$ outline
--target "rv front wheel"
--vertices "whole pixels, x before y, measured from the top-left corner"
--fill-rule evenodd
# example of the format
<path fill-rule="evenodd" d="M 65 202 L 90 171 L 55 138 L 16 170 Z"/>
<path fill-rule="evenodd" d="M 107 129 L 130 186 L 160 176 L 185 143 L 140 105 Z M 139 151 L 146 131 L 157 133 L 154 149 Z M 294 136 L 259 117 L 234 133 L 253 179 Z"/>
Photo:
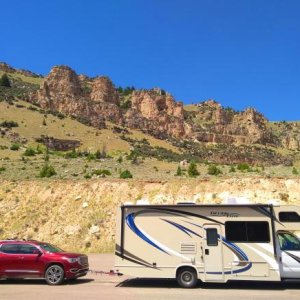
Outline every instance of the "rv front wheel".
<path fill-rule="evenodd" d="M 180 286 L 184 288 L 194 288 L 197 284 L 197 275 L 194 269 L 190 268 L 181 268 L 177 273 L 177 281 Z"/>

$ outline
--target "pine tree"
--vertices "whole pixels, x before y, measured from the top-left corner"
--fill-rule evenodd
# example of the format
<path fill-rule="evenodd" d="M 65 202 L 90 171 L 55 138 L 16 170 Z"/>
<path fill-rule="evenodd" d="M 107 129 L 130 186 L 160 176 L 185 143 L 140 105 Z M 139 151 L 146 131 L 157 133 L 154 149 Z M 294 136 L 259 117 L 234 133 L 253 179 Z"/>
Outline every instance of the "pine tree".
<path fill-rule="evenodd" d="M 197 169 L 197 166 L 195 162 L 191 162 L 188 169 L 188 173 L 189 177 L 196 177 L 201 174 L 199 172 Z"/>
<path fill-rule="evenodd" d="M 182 176 L 183 175 L 182 170 L 180 166 L 178 166 L 175 176 Z"/>
<path fill-rule="evenodd" d="M 4 73 L 0 79 L 0 86 L 9 87 L 11 87 L 10 81 L 6 73 Z"/>

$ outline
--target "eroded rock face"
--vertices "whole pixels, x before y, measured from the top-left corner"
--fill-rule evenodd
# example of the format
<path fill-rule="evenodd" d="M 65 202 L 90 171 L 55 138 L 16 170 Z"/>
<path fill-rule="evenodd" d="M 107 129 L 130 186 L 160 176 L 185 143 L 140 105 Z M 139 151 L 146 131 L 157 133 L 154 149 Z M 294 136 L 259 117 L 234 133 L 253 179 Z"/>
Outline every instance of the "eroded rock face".
<path fill-rule="evenodd" d="M 91 79 L 82 75 L 78 75 L 70 68 L 66 66 L 58 66 L 53 68 L 45 80 L 39 91 L 32 95 L 30 100 L 38 104 L 44 109 L 56 111 L 82 119 L 93 126 L 100 127 L 105 127 L 105 120 L 131 128 L 140 129 L 152 135 L 162 138 L 169 136 L 178 137 L 184 137 L 191 128 L 185 123 L 182 103 L 177 103 L 172 96 L 159 89 L 135 91 L 130 95 L 131 107 L 125 110 L 120 108 L 120 99 L 119 94 L 110 79 L 106 77 L 98 77 Z"/>
<path fill-rule="evenodd" d="M 248 144 L 260 143 L 258 144 L 276 143 L 272 138 L 272 134 L 267 128 L 267 120 L 263 115 L 252 108 L 249 108 L 242 112 L 236 112 L 228 108 L 224 108 L 219 104 L 211 99 L 207 101 L 197 105 L 198 110 L 196 113 L 196 118 L 201 125 L 196 130 L 196 136 L 199 141 L 215 143 L 225 143 Z"/>
<path fill-rule="evenodd" d="M 181 137 L 186 136 L 186 127 L 184 119 L 183 107 L 182 103 L 177 103 L 170 94 L 165 93 L 163 94 L 156 89 L 154 90 L 150 90 L 134 91 L 131 98 L 132 106 L 126 117 L 128 126 L 132 128 L 146 129 L 150 133 L 152 132 L 155 136 L 162 137 L 166 136 Z"/>
<path fill-rule="evenodd" d="M 90 94 L 91 100 L 92 100 L 96 102 L 101 102 L 112 103 L 118 105 L 119 105 L 119 96 L 111 80 L 107 77 L 97 77 L 97 78 L 93 80 L 92 87 L 91 96 Z"/>
<path fill-rule="evenodd" d="M 66 66 L 56 66 L 51 71 L 44 81 L 40 89 L 31 96 L 31 101 L 39 104 L 42 108 L 59 112 L 76 117 L 85 122 L 99 128 L 105 127 L 105 120 L 109 120 L 118 123 L 120 122 L 120 110 L 118 106 L 118 96 L 112 83 L 108 78 L 102 77 L 97 78 L 92 81 L 88 80 L 88 78 L 81 75 L 79 76 L 70 68 Z"/>
<path fill-rule="evenodd" d="M 98 128 L 104 128 L 107 121 L 130 128 L 139 129 L 146 133 L 159 138 L 173 137 L 179 139 L 187 138 L 197 142 L 227 144 L 256 144 L 280 146 L 293 150 L 299 150 L 300 146 L 299 129 L 297 124 L 286 130 L 279 129 L 285 134 L 275 134 L 267 127 L 268 122 L 265 117 L 253 108 L 249 108 L 242 112 L 237 112 L 230 108 L 225 108 L 215 101 L 211 99 L 196 105 L 194 110 L 189 113 L 184 111 L 182 103 L 178 102 L 169 94 L 158 88 L 150 90 L 135 90 L 125 95 L 117 91 L 112 81 L 108 77 L 100 76 L 92 79 L 84 75 L 78 75 L 70 68 L 66 66 L 55 66 L 44 81 L 39 90 L 31 95 L 30 101 L 38 104 L 45 110 L 57 111 L 67 115 L 73 116 L 83 122 Z M 10 70 L 9 66 L 5 64 L 0 64 L 0 69 Z M 124 101 L 131 104 L 124 108 Z"/>

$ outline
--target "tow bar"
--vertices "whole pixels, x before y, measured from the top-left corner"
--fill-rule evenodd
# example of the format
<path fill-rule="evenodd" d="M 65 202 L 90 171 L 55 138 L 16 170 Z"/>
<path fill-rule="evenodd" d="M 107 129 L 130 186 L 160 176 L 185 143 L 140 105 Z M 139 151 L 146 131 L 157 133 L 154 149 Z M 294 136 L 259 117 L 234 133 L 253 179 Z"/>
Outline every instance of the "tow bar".
<path fill-rule="evenodd" d="M 105 271 L 91 270 L 90 268 L 89 273 L 99 275 L 104 275 L 117 276 L 121 276 L 124 274 L 117 272 L 113 271 L 115 270 L 110 270 L 109 272 Z"/>

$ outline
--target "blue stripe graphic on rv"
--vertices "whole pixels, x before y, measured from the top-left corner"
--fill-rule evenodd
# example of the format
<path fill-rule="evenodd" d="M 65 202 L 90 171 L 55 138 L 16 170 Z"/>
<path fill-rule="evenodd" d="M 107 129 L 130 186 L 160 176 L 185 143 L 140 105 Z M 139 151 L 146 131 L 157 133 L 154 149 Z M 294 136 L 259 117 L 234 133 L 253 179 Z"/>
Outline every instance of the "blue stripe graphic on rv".
<path fill-rule="evenodd" d="M 219 235 L 218 236 L 218 237 L 222 242 L 223 243 L 235 253 L 239 255 L 242 260 L 241 262 L 247 263 L 247 266 L 243 267 L 243 268 L 231 271 L 227 271 L 223 274 L 234 274 L 244 272 L 248 270 L 252 267 L 252 263 L 249 260 L 245 252 L 235 244 L 228 241 L 223 237 Z M 169 255 L 171 255 L 163 249 L 153 241 L 146 236 L 136 225 L 134 219 L 136 214 L 132 213 L 126 217 L 126 222 L 130 229 L 142 239 L 149 244 L 161 251 Z M 174 226 L 185 233 L 191 237 L 190 233 L 194 234 L 197 236 L 201 237 L 201 236 L 192 230 L 184 226 L 174 222 L 168 220 L 162 219 L 163 220 L 168 223 Z M 197 224 L 190 222 L 185 221 L 190 224 L 198 227 L 203 228 L 203 227 Z M 224 273 L 222 272 L 206 272 L 209 274 L 222 274 Z"/>
<path fill-rule="evenodd" d="M 141 232 L 136 225 L 134 221 L 134 219 L 135 217 L 133 212 L 126 217 L 126 222 L 130 229 L 142 239 L 149 244 L 153 246 L 163 252 L 167 254 L 169 254 L 168 253 L 156 244 Z"/>
<path fill-rule="evenodd" d="M 228 241 L 222 236 L 218 234 L 218 239 L 222 241 L 222 243 L 230 249 L 231 249 L 232 252 L 239 255 L 241 260 L 240 264 L 247 264 L 247 266 L 243 268 L 237 270 L 231 271 L 227 271 L 223 273 L 226 274 L 234 274 L 244 272 L 248 270 L 252 267 L 252 263 L 250 262 L 245 252 L 235 244 Z M 193 223 L 194 222 L 185 221 L 185 222 L 200 228 L 203 228 L 203 226 Z M 222 272 L 207 272 L 210 274 L 222 274 Z"/>
<path fill-rule="evenodd" d="M 160 219 L 174 226 L 182 231 L 191 237 L 191 236 L 190 232 L 191 233 L 197 236 L 202 238 L 203 237 L 192 230 L 184 226 L 172 221 L 164 219 Z"/>

